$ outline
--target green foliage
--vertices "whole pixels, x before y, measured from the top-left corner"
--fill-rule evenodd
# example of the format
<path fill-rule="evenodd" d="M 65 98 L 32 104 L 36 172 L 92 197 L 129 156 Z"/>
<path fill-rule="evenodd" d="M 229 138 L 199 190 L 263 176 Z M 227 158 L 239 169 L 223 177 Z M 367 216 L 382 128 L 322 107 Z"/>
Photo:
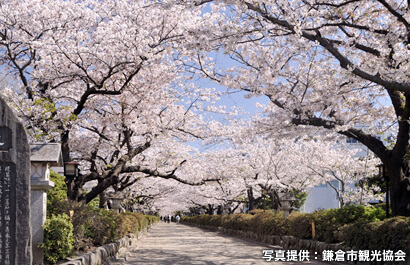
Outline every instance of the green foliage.
<path fill-rule="evenodd" d="M 262 213 L 258 213 L 253 216 L 252 224 L 250 225 L 254 228 L 252 230 L 257 233 L 271 235 L 283 235 L 286 233 L 285 220 L 280 214 L 276 214 L 276 213 L 268 211 L 269 212 Z"/>
<path fill-rule="evenodd" d="M 248 214 L 217 215 L 202 215 L 190 217 L 183 217 L 181 220 L 182 222 L 198 224 L 237 230 L 248 231 L 252 231 L 258 233 L 263 233 L 271 235 L 283 235 L 285 232 L 284 219 L 279 215 L 272 212 L 261 212 L 254 215 Z"/>
<path fill-rule="evenodd" d="M 136 233 L 142 230 L 151 224 L 158 221 L 158 217 L 144 215 L 137 213 L 118 213 L 114 211 L 97 208 L 93 205 L 85 205 L 81 203 L 69 201 L 55 203 L 61 206 L 53 211 L 63 214 L 69 215 L 71 210 L 73 214 L 71 220 L 74 228 L 73 231 L 75 241 L 74 244 L 75 250 L 80 251 L 88 251 L 91 246 L 99 246 L 113 242 L 121 238 L 130 233 Z"/>
<path fill-rule="evenodd" d="M 395 217 L 381 221 L 367 222 L 369 223 L 362 222 L 346 225 L 341 228 L 339 234 L 340 239 L 344 242 L 344 244 L 355 248 L 356 249 L 369 249 L 382 250 L 387 249 L 395 251 L 401 250 L 406 253 L 410 253 L 410 217 Z"/>
<path fill-rule="evenodd" d="M 67 188 L 63 176 L 50 171 L 50 180 L 55 183 L 55 187 L 47 191 L 47 218 L 51 219 L 55 216 L 69 216 L 73 214 L 70 220 L 73 226 L 74 246 L 77 251 L 87 251 L 91 246 L 108 244 L 115 241 L 130 233 L 136 233 L 142 230 L 151 224 L 160 220 L 156 217 L 133 213 L 118 213 L 113 211 L 98 208 L 99 201 L 98 198 L 85 205 L 85 204 L 67 200 Z"/>
<path fill-rule="evenodd" d="M 299 213 L 295 212 L 286 218 L 281 215 L 268 211 L 264 212 L 260 210 L 256 211 L 252 214 L 216 215 L 205 215 L 190 217 L 184 217 L 181 221 L 189 223 L 194 223 L 202 225 L 219 226 L 225 228 L 246 231 L 250 231 L 261 234 L 272 235 L 288 235 L 304 239 L 312 239 L 312 222 L 315 222 L 315 240 L 332 243 L 347 241 L 355 243 L 355 237 L 363 237 L 372 242 L 372 238 L 379 238 L 382 234 L 375 235 L 372 233 L 380 233 L 382 228 L 384 234 L 394 235 L 389 242 L 394 242 L 393 238 L 397 238 L 400 241 L 399 246 L 409 241 L 402 240 L 399 238 L 410 238 L 409 232 L 410 228 L 404 228 L 405 224 L 398 222 L 386 226 L 382 221 L 385 217 L 385 212 L 383 207 L 367 207 L 359 205 L 349 205 L 339 209 L 331 209 L 319 211 L 312 213 Z M 365 227 L 363 233 L 359 236 L 358 230 L 361 229 L 361 225 L 371 223 L 371 228 Z M 341 229 L 347 226 L 352 228 L 353 232 L 347 229 L 341 234 Z M 376 232 L 373 228 L 379 225 L 382 227 Z M 382 239 L 376 239 L 375 244 Z M 394 232 L 389 230 L 398 229 Z M 360 247 L 364 244 L 357 244 Z"/>
<path fill-rule="evenodd" d="M 120 214 L 113 211 L 108 211 L 104 209 L 95 208 L 91 206 L 78 203 L 73 205 L 73 213 L 72 222 L 74 226 L 74 235 L 76 240 L 75 245 L 75 249 L 85 251 L 92 245 L 103 245 L 112 242 L 117 239 L 116 235 L 116 231 L 118 224 L 117 222 L 120 218 Z"/>
<path fill-rule="evenodd" d="M 147 220 L 148 220 L 150 226 L 151 225 L 155 223 L 160 221 L 160 218 L 157 216 L 148 215 L 144 215 Z"/>
<path fill-rule="evenodd" d="M 68 211 L 62 211 L 62 209 L 66 208 L 67 203 L 68 205 L 67 192 L 67 188 L 66 184 L 64 180 L 64 176 L 58 174 L 51 170 L 50 171 L 50 180 L 54 182 L 55 187 L 46 191 L 47 197 L 47 216 L 48 218 L 52 216 L 53 215 L 57 215 L 63 213 L 69 214 Z"/>
<path fill-rule="evenodd" d="M 303 216 L 308 220 L 303 220 L 299 219 L 293 226 L 294 231 L 301 231 L 314 221 L 316 229 L 316 235 L 315 239 L 330 243 L 340 242 L 338 235 L 338 229 L 344 225 L 361 222 L 381 221 L 385 216 L 385 211 L 381 208 L 371 207 L 367 207 L 360 205 L 349 205 L 339 209 L 330 209 L 321 211 L 317 211 L 311 214 Z M 298 235 L 292 232 L 294 236 L 306 238 L 306 232 L 302 235 Z M 298 224 L 302 226 L 301 228 L 297 228 Z"/>
<path fill-rule="evenodd" d="M 270 197 L 266 196 L 264 196 L 266 197 L 262 199 L 257 206 L 257 209 L 271 210 L 274 209 L 274 204 Z"/>
<path fill-rule="evenodd" d="M 225 218 L 227 219 L 223 220 L 222 225 L 223 227 L 232 229 L 237 230 L 247 231 L 251 231 L 252 221 L 253 217 L 252 215 L 242 214 L 232 214 L 234 215 L 229 215 L 230 218 Z"/>
<path fill-rule="evenodd" d="M 46 259 L 54 264 L 59 260 L 64 258 L 72 254 L 74 247 L 73 225 L 70 221 L 69 216 L 65 214 L 60 215 L 55 215 L 48 219 L 46 221 L 43 227 L 44 229 L 44 242 L 40 246 L 44 251 L 44 255 Z"/>
<path fill-rule="evenodd" d="M 152 224 L 159 221 L 159 218 L 155 216 L 150 216 L 144 215 L 140 213 L 136 213 L 124 212 L 126 213 L 121 213 L 119 217 L 116 221 L 117 222 L 117 226 L 114 235 L 114 237 L 118 239 L 123 237 L 127 235 L 128 234 L 132 233 L 136 234 Z"/>
<path fill-rule="evenodd" d="M 52 118 L 50 114 L 56 112 L 57 109 L 56 109 L 55 105 L 51 100 L 43 98 L 40 98 L 33 101 L 33 105 L 41 106 L 43 110 L 43 112 L 39 114 L 44 118 L 48 117 L 47 118 L 49 119 Z"/>
<path fill-rule="evenodd" d="M 309 193 L 297 190 L 291 190 L 290 192 L 293 194 L 296 200 L 294 201 L 292 201 L 292 206 L 294 209 L 299 210 L 304 204 L 307 198 L 308 194 Z"/>
<path fill-rule="evenodd" d="M 312 214 L 304 213 L 299 213 L 295 212 L 288 216 L 286 220 L 287 222 L 287 227 L 288 235 L 289 235 L 303 239 L 312 239 L 312 223 L 314 219 L 313 215 Z"/>
<path fill-rule="evenodd" d="M 382 194 L 386 193 L 387 189 L 387 187 L 385 179 L 377 175 L 375 175 L 362 179 L 355 185 L 371 193 L 376 195 L 378 194 Z"/>
<path fill-rule="evenodd" d="M 64 178 L 64 176 L 60 175 L 52 170 L 50 170 L 50 180 L 55 183 L 54 184 L 54 188 L 47 190 L 47 200 L 63 200 L 67 199 L 67 187 Z"/>
<path fill-rule="evenodd" d="M 39 99 L 35 99 L 32 103 L 33 105 L 38 107 L 42 110 L 36 113 L 37 117 L 38 120 L 45 121 L 52 121 L 53 117 L 53 114 L 56 114 L 57 109 L 55 104 L 52 100 L 44 98 L 37 98 Z M 47 131 L 40 129 L 37 128 L 32 136 L 34 136 L 36 140 L 37 141 L 38 141 L 43 138 L 48 136 L 54 132 L 56 132 L 57 131 L 52 129 L 48 131 Z M 32 132 L 34 131 L 30 130 L 28 130 Z"/>
<path fill-rule="evenodd" d="M 90 246 L 97 246 L 107 244 L 119 239 L 131 233 L 135 234 L 144 229 L 153 223 L 158 221 L 159 217 L 148 216 L 138 213 L 132 213 L 128 212 L 122 213 L 118 213 L 114 211 L 97 208 L 93 206 L 78 203 L 76 204 L 72 204 L 72 209 L 74 213 L 72 218 L 72 222 L 74 226 L 75 248 L 79 251 L 87 251 Z"/>
<path fill-rule="evenodd" d="M 100 202 L 100 198 L 101 197 L 97 196 L 89 202 L 86 204 L 90 207 L 95 208 L 99 208 L 100 206 L 99 207 Z M 90 192 L 86 190 L 83 190 L 82 193 L 84 196 L 88 194 Z"/>

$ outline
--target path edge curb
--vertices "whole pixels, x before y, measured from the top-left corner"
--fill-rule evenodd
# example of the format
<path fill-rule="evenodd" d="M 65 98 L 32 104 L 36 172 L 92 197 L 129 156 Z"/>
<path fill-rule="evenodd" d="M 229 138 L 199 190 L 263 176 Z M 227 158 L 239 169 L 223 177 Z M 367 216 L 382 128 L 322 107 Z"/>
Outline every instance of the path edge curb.
<path fill-rule="evenodd" d="M 72 258 L 68 258 L 58 263 L 58 265 L 107 265 L 111 264 L 115 262 L 126 260 L 127 253 L 132 249 L 130 248 L 136 248 L 137 244 L 145 235 L 155 224 L 152 224 L 136 234 L 132 233 L 120 239 L 115 242 L 111 243 L 98 247 L 95 251 L 88 253 L 83 254 Z"/>
<path fill-rule="evenodd" d="M 181 223 L 185 225 L 192 226 L 204 229 L 209 230 L 223 234 L 240 238 L 253 241 L 260 243 L 266 244 L 273 247 L 279 247 L 286 250 L 308 250 L 314 253 L 314 252 L 321 253 L 325 250 L 329 250 L 336 251 L 340 250 L 344 251 L 351 250 L 351 248 L 343 245 L 334 243 L 334 244 L 318 241 L 303 239 L 298 238 L 290 236 L 273 236 L 260 234 L 250 231 L 244 231 L 238 230 L 199 224 L 187 223 Z M 319 261 L 326 264 L 350 265 L 355 264 L 352 262 L 331 262 Z M 358 265 L 362 263 L 356 263 Z"/>

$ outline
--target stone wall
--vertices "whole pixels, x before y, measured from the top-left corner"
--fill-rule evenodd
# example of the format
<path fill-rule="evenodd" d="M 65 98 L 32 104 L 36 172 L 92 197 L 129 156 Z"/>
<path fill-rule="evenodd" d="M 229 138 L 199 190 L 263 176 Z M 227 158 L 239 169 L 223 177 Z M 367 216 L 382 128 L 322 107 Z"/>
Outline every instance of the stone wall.
<path fill-rule="evenodd" d="M 143 237 L 150 227 L 141 232 L 137 235 L 133 234 L 128 235 L 117 241 L 97 248 L 96 250 L 90 253 L 86 253 L 74 258 L 68 260 L 70 261 L 63 261 L 57 264 L 62 265 L 106 265 L 125 260 L 128 252 L 137 246 L 137 242 Z"/>
<path fill-rule="evenodd" d="M 295 250 L 309 250 L 310 253 L 321 253 L 325 250 L 331 250 L 336 251 L 340 250 L 344 251 L 351 250 L 351 248 L 344 246 L 340 244 L 331 244 L 323 242 L 311 240 L 300 239 L 295 237 L 289 236 L 273 236 L 255 233 L 250 231 L 243 231 L 211 226 L 186 223 L 183 223 L 187 225 L 192 225 L 209 230 L 216 231 L 232 236 L 248 239 L 259 242 L 264 243 L 269 245 L 278 246 L 284 249 Z M 344 264 L 351 264 L 338 262 L 339 265 Z"/>
<path fill-rule="evenodd" d="M 220 227 L 217 228 L 209 226 L 204 226 L 204 228 L 216 230 L 222 233 L 230 235 L 244 238 L 249 239 L 263 243 L 271 245 L 276 245 L 281 247 L 285 249 L 304 250 L 308 250 L 313 253 L 316 252 L 321 253 L 325 250 L 331 250 L 335 251 L 340 250 L 344 251 L 351 250 L 351 248 L 344 246 L 340 244 L 331 244 L 323 242 L 311 240 L 300 239 L 295 237 L 289 236 L 271 236 L 262 234 L 258 234 L 250 231 L 244 231 L 229 229 L 224 228 Z"/>
<path fill-rule="evenodd" d="M 290 236 L 273 236 L 255 233 L 250 231 L 243 231 L 205 225 L 201 225 L 189 223 L 183 223 L 186 225 L 191 225 L 206 229 L 208 230 L 215 231 L 232 236 L 248 239 L 259 242 L 274 246 L 278 246 L 284 249 L 289 250 L 309 250 L 309 253 L 318 253 L 317 257 L 321 257 L 320 253 L 323 253 L 324 250 L 331 250 L 335 252 L 339 250 L 345 252 L 353 248 L 339 244 L 329 244 L 329 243 L 312 240 L 302 239 Z M 345 264 L 350 265 L 367 265 L 370 263 L 356 262 L 324 262 L 324 263 L 336 265 L 341 265 Z M 410 260 L 409 258 L 404 262 L 379 262 L 376 264 L 389 264 L 410 265 Z"/>

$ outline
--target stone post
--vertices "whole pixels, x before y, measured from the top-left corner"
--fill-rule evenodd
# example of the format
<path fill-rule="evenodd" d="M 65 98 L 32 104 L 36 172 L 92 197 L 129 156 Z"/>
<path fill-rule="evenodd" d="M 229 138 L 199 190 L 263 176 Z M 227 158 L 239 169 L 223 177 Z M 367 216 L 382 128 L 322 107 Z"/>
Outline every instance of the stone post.
<path fill-rule="evenodd" d="M 39 244 L 43 243 L 44 234 L 42 225 L 43 226 L 46 220 L 47 210 L 46 208 L 47 204 L 47 198 L 46 191 L 54 186 L 54 183 L 50 179 L 50 166 L 63 166 L 61 150 L 61 145 L 54 143 L 32 143 L 30 146 L 31 154 L 30 158 L 31 164 L 31 210 L 32 214 L 31 218 L 32 232 L 32 240 L 33 244 L 32 248 L 33 258 L 33 265 L 42 265 L 44 258 L 43 251 L 39 246 Z"/>
<path fill-rule="evenodd" d="M 44 258 L 43 251 L 39 246 L 39 244 L 43 243 L 44 234 L 42 226 L 43 226 L 46 220 L 47 206 L 47 196 L 46 191 L 49 189 L 54 187 L 54 183 L 48 179 L 49 173 L 48 164 L 44 167 L 37 167 L 36 173 L 39 171 L 44 174 L 39 175 L 42 177 L 37 177 L 36 174 L 32 174 L 31 179 L 31 208 L 32 214 L 31 218 L 32 232 L 32 240 L 33 248 L 32 246 L 33 256 L 33 265 L 43 265 Z M 32 163 L 32 168 L 34 167 Z"/>
<path fill-rule="evenodd" d="M 111 204 L 111 209 L 119 213 L 124 212 L 124 210 L 122 206 L 121 207 L 121 203 L 124 199 L 124 198 L 118 195 L 114 194 L 109 194 L 111 195 L 107 198 L 110 200 Z"/>
<path fill-rule="evenodd" d="M 2 98 L 0 98 L 0 265 L 32 265 L 30 210 L 30 151 L 26 134 L 24 128 L 14 115 Z"/>
<path fill-rule="evenodd" d="M 285 193 L 280 193 L 278 194 L 282 205 L 281 209 L 283 212 L 283 217 L 285 217 L 289 216 L 291 211 L 293 210 L 292 203 L 292 202 L 296 200 L 293 194 L 289 192 Z"/>

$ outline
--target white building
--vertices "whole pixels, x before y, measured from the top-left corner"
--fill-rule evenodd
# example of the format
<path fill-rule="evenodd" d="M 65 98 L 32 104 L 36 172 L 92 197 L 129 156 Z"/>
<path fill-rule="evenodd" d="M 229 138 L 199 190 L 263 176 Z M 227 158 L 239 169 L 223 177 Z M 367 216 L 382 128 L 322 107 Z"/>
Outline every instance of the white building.
<path fill-rule="evenodd" d="M 307 198 L 304 204 L 300 209 L 300 211 L 306 213 L 310 213 L 319 210 L 325 209 L 340 208 L 340 202 L 337 194 L 335 190 L 330 186 L 332 185 L 340 191 L 342 187 L 340 181 L 336 180 L 329 181 L 331 183 L 324 183 L 316 186 L 310 190 Z M 347 138 L 342 142 L 337 143 L 345 148 L 352 149 L 362 149 L 359 153 L 360 156 L 366 156 L 370 152 L 367 147 L 366 147 L 356 140 Z M 382 140 L 386 144 L 393 141 L 393 136 L 392 132 L 388 131 L 383 134 L 375 136 L 380 140 Z M 348 186 L 353 189 L 355 188 L 354 184 Z"/>

